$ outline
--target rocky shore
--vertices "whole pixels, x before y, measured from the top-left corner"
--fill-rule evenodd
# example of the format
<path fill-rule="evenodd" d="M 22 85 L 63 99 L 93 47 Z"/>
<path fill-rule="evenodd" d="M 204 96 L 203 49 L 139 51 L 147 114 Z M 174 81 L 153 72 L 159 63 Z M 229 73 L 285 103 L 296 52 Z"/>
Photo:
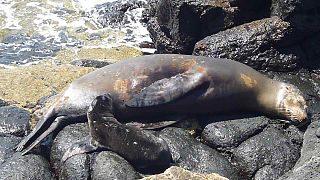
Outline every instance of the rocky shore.
<path fill-rule="evenodd" d="M 283 1 L 275 0 L 249 1 L 239 0 L 195 1 L 161 0 L 137 1 L 133 0 L 126 3 L 105 4 L 84 16 L 92 16 L 99 15 L 99 22 L 104 26 L 125 26 L 128 16 L 123 15 L 130 10 L 144 8 L 142 19 L 146 24 L 157 53 L 180 53 L 232 59 L 246 64 L 260 71 L 271 78 L 294 84 L 303 92 L 308 106 L 308 123 L 298 126 L 282 120 L 251 114 L 234 114 L 213 116 L 187 117 L 185 121 L 158 131 L 155 133 L 168 144 L 173 161 L 166 167 L 154 167 L 150 165 L 140 168 L 113 152 L 107 151 L 76 155 L 61 164 L 60 160 L 65 151 L 74 143 L 81 140 L 88 135 L 88 126 L 84 123 L 69 125 L 59 132 L 51 144 L 43 144 L 30 154 L 24 156 L 12 150 L 30 130 L 34 123 L 43 113 L 58 93 L 74 79 L 95 69 L 125 58 L 142 55 L 142 52 L 133 48 L 119 47 L 109 50 L 96 48 L 92 51 L 80 50 L 60 49 L 47 55 L 58 57 L 54 62 L 48 61 L 37 65 L 22 67 L 15 69 L 0 69 L 0 140 L 2 144 L 0 151 L 0 179 L 163 179 L 238 179 L 293 180 L 297 179 L 312 180 L 320 177 L 320 58 L 319 28 L 320 24 L 320 2 L 308 0 L 295 0 Z M 9 35 L 1 39 L 2 42 L 28 41 L 29 40 Z M 100 37 L 92 35 L 93 40 Z M 115 13 L 110 12 L 112 6 Z M 33 58 L 26 53 L 27 58 Z M 6 49 L 2 53 L 10 51 Z"/>

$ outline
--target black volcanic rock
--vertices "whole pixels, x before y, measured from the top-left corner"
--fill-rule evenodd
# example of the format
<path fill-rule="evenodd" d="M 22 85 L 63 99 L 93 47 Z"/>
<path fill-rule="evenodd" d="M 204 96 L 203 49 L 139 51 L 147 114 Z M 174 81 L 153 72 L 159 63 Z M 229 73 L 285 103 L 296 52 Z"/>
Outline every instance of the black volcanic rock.
<path fill-rule="evenodd" d="M 231 7 L 228 1 L 210 1 L 204 0 L 196 1 L 190 0 L 184 1 L 174 0 L 172 1 L 164 0 L 158 1 L 151 1 L 148 8 L 144 14 L 144 18 L 147 23 L 148 29 L 157 49 L 157 53 L 176 53 L 191 54 L 195 43 L 201 39 L 207 36 L 225 29 L 235 26 L 235 17 L 238 12 L 236 7 Z"/>
<path fill-rule="evenodd" d="M 140 177 L 139 175 L 129 163 L 129 162 L 124 159 L 124 158 L 113 152 L 109 151 L 105 151 L 97 154 L 93 163 L 91 175 L 92 179 L 107 180 L 112 179 L 116 180 L 129 179 L 137 179 Z"/>
<path fill-rule="evenodd" d="M 260 70 L 289 71 L 299 67 L 299 61 L 304 55 L 300 47 L 295 45 L 289 46 L 287 44 L 292 42 L 287 38 L 293 34 L 290 24 L 276 17 L 268 18 L 241 25 L 218 33 L 207 37 L 196 43 L 193 54 L 196 55 L 200 55 L 212 57 L 226 58 L 238 61 Z M 282 47 L 286 46 L 286 48 Z"/>
<path fill-rule="evenodd" d="M 0 179 L 5 179 L 38 180 L 44 180 L 42 179 L 50 180 L 54 180 L 54 176 L 52 172 L 50 170 L 49 162 L 44 158 L 38 155 L 33 154 L 21 156 L 21 154 L 20 153 L 16 153 L 9 159 L 0 166 Z"/>
<path fill-rule="evenodd" d="M 29 126 L 30 114 L 27 110 L 13 106 L 4 106 L 0 107 L 0 134 L 9 134 L 17 136 L 24 136 Z"/>
<path fill-rule="evenodd" d="M 91 176 L 89 172 L 90 168 L 90 156 L 87 154 L 79 154 L 74 156 L 70 158 L 63 164 L 61 164 L 61 159 L 63 155 L 72 144 L 77 142 L 83 140 L 83 138 L 87 136 L 89 131 L 87 125 L 82 123 L 77 124 L 73 124 L 66 127 L 61 131 L 59 133 L 55 139 L 52 145 L 51 149 L 50 158 L 54 169 L 59 178 L 64 179 L 85 179 Z"/>
<path fill-rule="evenodd" d="M 262 131 L 264 127 L 266 127 L 268 123 L 268 119 L 262 116 L 260 117 L 256 117 L 240 119 L 224 121 L 212 123 L 206 126 L 202 132 L 202 136 L 206 144 L 214 148 L 218 148 L 224 150 L 233 148 L 238 146 L 239 144 Z"/>
<path fill-rule="evenodd" d="M 271 126 L 263 130 L 263 132 L 245 141 L 238 146 L 235 150 L 233 156 L 233 161 L 243 174 L 246 178 L 263 179 L 276 179 L 288 171 L 292 168 L 299 157 L 299 145 L 294 144 L 288 136 L 281 130 L 272 126 Z"/>
<path fill-rule="evenodd" d="M 179 166 L 193 172 L 204 173 L 212 173 L 214 172 L 219 174 L 232 180 L 235 179 L 239 179 L 237 172 L 227 159 L 220 154 L 215 150 L 203 144 L 191 137 L 189 135 L 185 130 L 177 128 L 166 128 L 160 132 L 160 137 L 164 139 L 168 143 L 172 156 L 174 162 Z"/>
<path fill-rule="evenodd" d="M 320 139 L 316 135 L 317 130 L 320 128 L 319 121 L 313 121 L 308 127 L 304 135 L 304 139 L 300 158 L 291 171 L 282 176 L 279 180 L 297 180 L 295 179 L 304 180 L 311 180 L 316 179 L 320 177 Z"/>

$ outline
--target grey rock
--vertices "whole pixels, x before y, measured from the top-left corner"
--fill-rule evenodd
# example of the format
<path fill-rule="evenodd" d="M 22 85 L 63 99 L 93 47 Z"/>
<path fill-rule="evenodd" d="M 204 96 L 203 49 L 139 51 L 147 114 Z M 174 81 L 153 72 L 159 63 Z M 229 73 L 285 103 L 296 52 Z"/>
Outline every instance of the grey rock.
<path fill-rule="evenodd" d="M 70 64 L 77 66 L 90 67 L 100 68 L 110 64 L 112 63 L 106 61 L 92 60 L 86 60 L 82 59 L 84 60 L 73 60 Z"/>
<path fill-rule="evenodd" d="M 59 179 L 66 180 L 70 180 L 74 179 L 81 180 L 85 180 L 90 179 L 90 156 L 86 154 L 79 154 L 70 158 L 63 164 L 61 164 L 60 170 L 58 174 L 59 174 Z"/>
<path fill-rule="evenodd" d="M 291 171 L 280 178 L 280 180 L 297 180 L 295 179 L 304 180 L 309 180 L 318 179 L 320 176 L 320 139 L 316 135 L 316 131 L 320 129 L 319 121 L 315 121 L 310 124 L 304 135 L 304 139 L 300 158 Z"/>
<path fill-rule="evenodd" d="M 110 180 L 108 179 L 119 180 L 126 179 L 128 180 L 141 178 L 138 174 L 130 164 L 123 158 L 117 154 L 112 152 L 106 151 L 99 153 L 95 156 L 95 159 L 92 166 L 92 170 L 91 175 L 92 179 L 103 180 Z"/>
<path fill-rule="evenodd" d="M 144 14 L 144 18 L 147 24 L 147 27 L 150 33 L 151 38 L 155 44 L 158 53 L 174 53 L 191 54 L 195 43 L 201 39 L 207 36 L 225 29 L 235 26 L 235 17 L 238 12 L 236 7 L 230 7 L 229 1 L 212 1 L 202 0 L 198 1 L 190 0 L 183 1 L 175 0 L 170 1 L 166 0 L 161 0 L 159 1 L 151 1 L 147 9 Z"/>
<path fill-rule="evenodd" d="M 289 137 L 282 131 L 272 126 L 264 129 L 264 131 L 259 134 L 255 136 L 250 138 L 239 145 L 234 151 L 233 157 L 233 161 L 243 174 L 246 178 L 265 179 L 276 179 L 288 171 L 292 168 L 299 157 L 299 146 L 291 142 Z"/>
<path fill-rule="evenodd" d="M 205 141 L 205 143 L 214 148 L 218 148 L 223 150 L 227 149 L 229 150 L 232 148 L 236 147 L 241 143 L 256 134 L 262 131 L 264 127 L 266 127 L 268 123 L 268 119 L 262 116 L 260 117 L 256 117 L 240 119 L 224 121 L 212 123 L 205 127 L 202 133 L 202 137 Z"/>
<path fill-rule="evenodd" d="M 22 157 L 20 153 L 15 153 L 13 157 L 9 159 L 4 163 L 0 166 L 0 179 L 5 179 L 26 180 L 41 180 L 45 179 L 52 180 L 55 178 L 50 170 L 50 167 L 48 161 L 44 158 L 38 155 L 34 155 L 32 154 L 23 156 Z"/>
<path fill-rule="evenodd" d="M 224 157 L 215 150 L 203 144 L 191 137 L 189 135 L 186 131 L 178 128 L 166 128 L 161 131 L 159 136 L 165 140 L 168 144 L 172 155 L 173 161 L 179 166 L 193 172 L 202 173 L 212 173 L 214 172 L 219 174 L 230 179 L 239 179 L 239 178 L 235 169 L 225 157 Z"/>
<path fill-rule="evenodd" d="M 17 136 L 24 136 L 29 126 L 30 114 L 27 110 L 13 106 L 2 106 L 4 107 L 0 107 L 0 134 L 9 134 Z"/>
<path fill-rule="evenodd" d="M 290 36 L 292 36 L 292 29 L 289 23 L 281 20 L 280 18 L 274 17 L 270 18 L 267 18 L 249 23 L 238 26 L 207 37 L 196 43 L 193 53 L 195 55 L 200 55 L 212 57 L 226 58 L 238 61 L 246 64 L 256 69 L 262 70 L 285 71 L 289 71 L 299 67 L 299 62 L 305 55 L 299 46 L 291 44 L 294 42 L 289 42 Z M 295 41 L 293 37 L 291 41 Z"/>
<path fill-rule="evenodd" d="M 0 137 L 0 145 L 1 143 L 0 150 L 0 164 L 4 163 L 5 161 L 11 157 L 12 157 L 15 152 L 14 147 L 20 142 L 21 138 L 19 137 L 12 136 L 8 135 L 9 136 L 4 136 Z"/>
<path fill-rule="evenodd" d="M 304 139 L 303 144 L 301 151 L 301 156 L 300 158 L 294 167 L 294 169 L 296 169 L 302 166 L 307 162 L 309 162 L 312 157 L 320 157 L 320 137 L 319 139 L 316 135 L 316 131 L 320 128 L 319 121 L 315 121 L 310 124 L 304 135 Z"/>
<path fill-rule="evenodd" d="M 70 146 L 74 143 L 80 141 L 87 136 L 89 131 L 87 125 L 88 124 L 81 123 L 77 124 L 74 124 L 67 126 L 61 131 L 59 133 L 52 144 L 50 158 L 54 168 L 58 175 L 60 179 L 87 179 L 90 175 L 89 170 L 90 156 L 87 154 L 82 154 L 76 155 L 70 158 L 62 165 L 60 161 L 63 155 Z"/>

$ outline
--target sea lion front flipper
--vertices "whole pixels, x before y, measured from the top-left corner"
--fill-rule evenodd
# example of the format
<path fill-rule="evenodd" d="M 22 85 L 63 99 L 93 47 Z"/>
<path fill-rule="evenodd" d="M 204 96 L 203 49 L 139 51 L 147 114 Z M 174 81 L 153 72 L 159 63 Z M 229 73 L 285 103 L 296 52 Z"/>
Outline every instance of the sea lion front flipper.
<path fill-rule="evenodd" d="M 135 127 L 140 129 L 149 130 L 153 130 L 162 128 L 175 124 L 180 121 L 186 118 L 186 116 L 179 115 L 181 116 L 175 115 L 176 116 L 170 115 L 172 116 L 158 117 L 153 117 L 152 120 L 148 119 L 143 120 L 143 122 L 134 122 L 136 121 L 126 123 L 127 126 Z"/>
<path fill-rule="evenodd" d="M 73 156 L 78 154 L 89 153 L 96 151 L 102 148 L 103 147 L 100 147 L 96 146 L 91 143 L 91 138 L 92 137 L 88 136 L 83 139 L 83 140 L 76 143 L 72 144 L 72 146 L 68 148 L 66 152 L 64 154 L 60 162 L 61 162 L 61 164 L 65 163 L 65 161 L 66 161 Z"/>
<path fill-rule="evenodd" d="M 207 77 L 205 72 L 198 70 L 191 69 L 181 74 L 176 75 L 172 77 L 159 80 L 153 83 L 149 86 L 141 90 L 141 92 L 133 96 L 126 104 L 127 106 L 132 107 L 145 107 L 159 105 L 167 103 L 172 101 L 182 96 L 206 82 L 208 81 Z"/>

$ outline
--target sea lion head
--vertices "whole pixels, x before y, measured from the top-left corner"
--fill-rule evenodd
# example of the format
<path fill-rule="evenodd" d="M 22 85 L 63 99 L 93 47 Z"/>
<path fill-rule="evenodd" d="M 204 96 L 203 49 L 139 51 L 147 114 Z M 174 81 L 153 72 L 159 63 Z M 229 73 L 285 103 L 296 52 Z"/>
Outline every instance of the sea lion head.
<path fill-rule="evenodd" d="M 307 119 L 307 110 L 306 112 L 307 107 L 306 102 L 303 96 L 301 91 L 295 86 L 287 83 L 282 83 L 278 92 L 277 98 L 277 102 L 276 106 L 277 110 L 280 115 L 281 116 L 287 119 L 297 123 L 300 123 Z"/>

